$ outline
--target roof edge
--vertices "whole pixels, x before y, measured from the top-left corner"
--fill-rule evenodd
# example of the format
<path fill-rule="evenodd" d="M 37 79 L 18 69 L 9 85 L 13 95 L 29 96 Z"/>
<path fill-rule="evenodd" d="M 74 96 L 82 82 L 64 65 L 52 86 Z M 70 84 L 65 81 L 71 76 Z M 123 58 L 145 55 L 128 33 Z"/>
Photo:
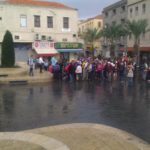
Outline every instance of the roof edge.
<path fill-rule="evenodd" d="M 55 2 L 51 2 L 47 0 L 41 1 L 43 0 L 4 0 L 6 1 L 3 0 L 2 2 L 7 4 L 18 5 L 34 6 L 44 7 L 48 7 L 61 9 L 65 9 L 76 10 L 77 12 L 77 9 L 75 8 L 73 8 L 62 3 Z"/>

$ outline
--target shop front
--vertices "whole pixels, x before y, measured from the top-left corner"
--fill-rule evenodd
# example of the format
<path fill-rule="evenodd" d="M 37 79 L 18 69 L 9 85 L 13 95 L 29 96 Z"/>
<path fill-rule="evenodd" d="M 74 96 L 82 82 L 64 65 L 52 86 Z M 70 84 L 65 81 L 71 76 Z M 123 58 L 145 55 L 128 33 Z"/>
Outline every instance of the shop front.
<path fill-rule="evenodd" d="M 82 56 L 83 51 L 83 47 L 82 43 L 77 43 L 61 42 L 56 42 L 55 44 L 55 48 L 60 54 L 60 58 L 64 61 L 70 61 L 74 59 L 77 59 L 81 54 Z"/>
<path fill-rule="evenodd" d="M 38 57 L 42 56 L 45 57 L 53 56 L 58 55 L 58 53 L 56 49 L 54 47 L 54 42 L 44 41 L 37 41 L 33 42 L 33 43 L 32 47 L 35 52 L 35 55 Z"/>
<path fill-rule="evenodd" d="M 145 60 L 150 61 L 150 47 L 140 47 L 140 60 L 141 62 Z M 133 57 L 135 55 L 134 48 L 132 47 L 128 47 L 128 55 Z"/>

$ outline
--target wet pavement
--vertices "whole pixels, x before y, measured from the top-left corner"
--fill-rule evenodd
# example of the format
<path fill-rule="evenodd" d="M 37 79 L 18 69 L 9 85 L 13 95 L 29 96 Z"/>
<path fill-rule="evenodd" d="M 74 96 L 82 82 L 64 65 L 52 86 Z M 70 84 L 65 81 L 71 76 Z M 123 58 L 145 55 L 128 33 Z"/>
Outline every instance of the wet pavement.
<path fill-rule="evenodd" d="M 73 123 L 98 123 L 103 124 L 122 129 L 131 133 L 149 142 L 150 144 L 150 87 L 144 83 L 135 84 L 133 87 L 129 87 L 124 84 L 116 83 L 118 82 L 112 84 L 108 83 L 101 83 L 97 82 L 93 83 L 83 82 L 70 83 L 60 82 L 50 82 L 52 83 L 45 84 L 21 86 L 0 86 L 0 131 L 18 131 L 27 129 L 31 129 L 41 127 L 46 127 L 52 125 L 64 124 Z"/>

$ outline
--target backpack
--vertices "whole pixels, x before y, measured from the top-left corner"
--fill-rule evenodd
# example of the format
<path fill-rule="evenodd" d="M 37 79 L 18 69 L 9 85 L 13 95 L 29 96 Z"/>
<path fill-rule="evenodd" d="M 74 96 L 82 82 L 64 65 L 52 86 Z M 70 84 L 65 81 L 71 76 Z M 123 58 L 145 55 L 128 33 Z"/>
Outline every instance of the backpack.
<path fill-rule="evenodd" d="M 66 72 L 70 72 L 69 71 L 70 64 L 67 64 L 64 69 Z"/>
<path fill-rule="evenodd" d="M 53 73 L 53 68 L 51 64 L 49 67 L 49 72 L 52 73 Z"/>

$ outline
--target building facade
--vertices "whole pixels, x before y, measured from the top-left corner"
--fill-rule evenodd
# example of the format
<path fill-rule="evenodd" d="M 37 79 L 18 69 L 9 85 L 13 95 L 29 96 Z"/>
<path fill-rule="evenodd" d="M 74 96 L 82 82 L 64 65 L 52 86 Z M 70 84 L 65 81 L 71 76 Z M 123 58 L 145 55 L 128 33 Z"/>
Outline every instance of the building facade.
<path fill-rule="evenodd" d="M 60 3 L 52 2 L 41 1 L 27 0 L 7 0 L 3 1 L 0 1 L 0 43 L 2 42 L 4 34 L 5 34 L 6 30 L 8 30 L 12 33 L 16 51 L 17 51 L 16 55 L 23 56 L 23 54 L 27 56 L 27 50 L 32 49 L 32 43 L 36 41 L 49 41 L 57 43 L 61 42 L 68 43 L 73 43 L 79 41 L 77 40 L 78 24 L 78 14 L 77 9 L 72 8 Z M 71 47 L 69 51 L 68 49 L 67 55 L 71 54 Z M 62 50 L 61 53 L 63 53 Z M 59 53 L 59 48 L 58 51 Z M 65 51 L 64 52 L 66 55 Z"/>
<path fill-rule="evenodd" d="M 119 24 L 124 23 L 127 19 L 127 0 L 123 0 L 119 1 L 103 9 L 104 23 L 104 25 L 109 24 Z"/>
<path fill-rule="evenodd" d="M 130 21 L 135 20 L 145 19 L 147 20 L 149 25 L 147 29 L 150 29 L 150 17 L 149 13 L 150 13 L 149 7 L 150 5 L 150 1 L 148 0 L 128 0 L 128 18 Z M 149 32 L 145 33 L 145 34 L 141 36 L 140 41 L 140 47 L 141 55 L 141 59 L 144 59 L 146 56 L 150 61 L 150 32 Z M 128 40 L 128 51 L 133 51 L 134 39 L 135 38 L 131 37 Z"/>
<path fill-rule="evenodd" d="M 85 32 L 86 32 L 87 29 L 95 29 L 102 30 L 103 28 L 103 17 L 102 15 L 98 15 L 98 16 L 84 20 L 81 20 L 78 25 L 79 32 L 78 30 L 78 32 L 79 36 L 83 34 Z M 101 54 L 102 47 L 101 46 L 101 42 L 99 38 L 98 40 L 97 40 L 93 43 L 94 45 L 94 47 L 96 51 L 95 53 L 96 53 L 95 55 Z M 85 47 L 86 50 L 90 49 L 90 44 L 86 44 Z"/>
<path fill-rule="evenodd" d="M 108 25 L 110 25 L 114 23 L 119 24 L 123 23 L 127 20 L 133 21 L 134 20 L 146 19 L 147 20 L 149 25 L 148 28 L 149 30 L 150 28 L 150 17 L 149 13 L 150 13 L 149 7 L 150 5 L 150 1 L 148 0 L 121 0 L 111 5 L 105 8 L 104 8 L 103 12 L 104 20 L 104 25 L 110 24 Z M 141 58 L 144 57 L 146 57 L 150 59 L 150 32 L 148 32 L 141 36 L 140 40 L 140 44 Z M 124 41 L 121 41 L 121 44 L 125 46 L 124 47 L 120 49 L 120 50 L 127 51 L 131 54 L 133 51 L 134 40 L 133 36 L 129 36 L 126 38 L 122 40 Z M 109 50 L 109 47 L 107 47 L 105 41 L 104 43 L 104 50 L 106 54 Z M 118 46 L 118 51 L 119 51 L 119 47 Z"/>
<path fill-rule="evenodd" d="M 122 24 L 126 22 L 128 18 L 126 17 L 128 17 L 127 12 L 128 12 L 127 5 L 127 0 L 121 0 L 103 9 L 104 26 L 105 27 L 107 25 L 118 24 Z M 115 48 L 115 55 L 118 56 L 118 55 L 123 53 L 122 52 L 121 50 L 126 48 L 127 42 L 127 38 L 123 39 L 121 39 L 118 43 L 118 44 Z M 110 49 L 109 45 L 106 40 L 107 39 L 103 39 L 103 55 L 107 57 L 110 57 Z"/>

